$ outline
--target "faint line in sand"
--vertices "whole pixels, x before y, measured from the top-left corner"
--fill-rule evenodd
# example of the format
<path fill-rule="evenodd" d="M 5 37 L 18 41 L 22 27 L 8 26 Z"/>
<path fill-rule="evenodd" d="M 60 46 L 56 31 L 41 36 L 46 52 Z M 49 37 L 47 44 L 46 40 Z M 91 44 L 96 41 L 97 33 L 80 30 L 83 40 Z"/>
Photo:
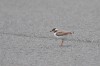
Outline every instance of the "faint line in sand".
<path fill-rule="evenodd" d="M 4 32 L 0 32 L 1 35 L 10 35 L 17 36 L 26 37 L 30 37 L 33 38 L 31 37 L 33 36 L 24 34 L 18 33 L 19 34 L 15 33 L 10 33 Z"/>

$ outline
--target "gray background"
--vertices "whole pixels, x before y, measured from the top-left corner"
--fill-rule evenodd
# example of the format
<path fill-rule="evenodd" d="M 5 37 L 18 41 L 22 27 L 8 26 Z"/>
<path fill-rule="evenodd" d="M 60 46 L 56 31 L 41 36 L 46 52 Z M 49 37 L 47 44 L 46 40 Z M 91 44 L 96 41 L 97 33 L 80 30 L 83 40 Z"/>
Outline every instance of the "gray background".
<path fill-rule="evenodd" d="M 0 0 L 0 66 L 100 66 L 100 20 L 100 0 Z M 61 40 L 56 40 L 52 33 L 48 32 L 55 27 L 68 31 L 74 31 L 74 33 L 72 36 L 68 36 L 64 43 L 64 46 L 62 47 L 59 46 Z"/>

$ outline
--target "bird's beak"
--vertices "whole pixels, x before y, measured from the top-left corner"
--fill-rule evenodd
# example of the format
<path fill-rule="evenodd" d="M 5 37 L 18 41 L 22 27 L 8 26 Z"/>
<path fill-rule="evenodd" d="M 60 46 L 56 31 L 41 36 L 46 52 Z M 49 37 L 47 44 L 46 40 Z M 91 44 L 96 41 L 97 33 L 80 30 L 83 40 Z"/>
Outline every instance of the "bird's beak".
<path fill-rule="evenodd" d="M 51 30 L 50 32 L 52 32 Z"/>

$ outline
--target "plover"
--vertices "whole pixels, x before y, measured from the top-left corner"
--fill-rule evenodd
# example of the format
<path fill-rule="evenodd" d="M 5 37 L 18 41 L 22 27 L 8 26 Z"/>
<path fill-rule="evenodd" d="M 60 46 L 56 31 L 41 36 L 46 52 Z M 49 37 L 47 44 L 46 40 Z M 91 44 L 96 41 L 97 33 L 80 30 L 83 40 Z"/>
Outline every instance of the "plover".
<path fill-rule="evenodd" d="M 58 30 L 57 28 L 53 28 L 50 32 L 54 32 L 54 36 L 61 39 L 62 40 L 61 45 L 62 46 L 63 46 L 64 38 L 65 36 L 73 34 L 75 32 L 69 32 Z"/>

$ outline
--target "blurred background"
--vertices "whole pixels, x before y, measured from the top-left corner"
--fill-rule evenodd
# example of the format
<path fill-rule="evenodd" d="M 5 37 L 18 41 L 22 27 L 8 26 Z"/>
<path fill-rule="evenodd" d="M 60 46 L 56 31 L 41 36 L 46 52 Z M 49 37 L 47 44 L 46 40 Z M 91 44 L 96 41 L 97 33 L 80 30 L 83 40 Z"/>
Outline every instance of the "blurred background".
<path fill-rule="evenodd" d="M 100 66 L 100 45 L 99 47 L 100 41 L 100 1 L 98 0 L 0 0 L 0 66 Z M 67 39 L 64 44 L 64 47 L 59 47 L 60 43 L 60 40 L 55 40 L 53 33 L 50 33 L 50 30 L 55 27 L 59 29 L 62 29 L 68 31 L 74 31 L 74 35 L 68 38 Z"/>

